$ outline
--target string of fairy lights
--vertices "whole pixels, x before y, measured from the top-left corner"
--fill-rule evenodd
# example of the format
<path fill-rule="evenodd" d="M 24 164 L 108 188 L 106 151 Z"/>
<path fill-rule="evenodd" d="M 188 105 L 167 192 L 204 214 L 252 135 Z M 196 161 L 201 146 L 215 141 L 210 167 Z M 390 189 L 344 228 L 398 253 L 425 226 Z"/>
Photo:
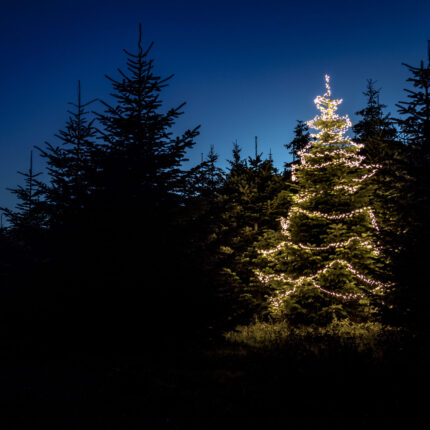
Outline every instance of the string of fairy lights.
<path fill-rule="evenodd" d="M 355 161 L 351 162 L 342 158 L 341 159 L 329 161 L 324 163 L 308 166 L 310 165 L 305 164 L 294 166 L 292 166 L 292 181 L 296 181 L 297 177 L 296 174 L 296 170 L 302 169 L 311 170 L 317 169 L 321 169 L 328 166 L 334 166 L 344 164 L 348 167 L 353 168 L 366 169 L 373 168 L 377 168 L 375 169 L 382 167 L 379 165 L 362 165 L 360 160 Z"/>
<path fill-rule="evenodd" d="M 292 199 L 293 199 L 295 203 L 304 203 L 308 201 L 313 198 L 326 194 L 325 190 L 324 191 L 317 192 L 312 192 L 304 193 L 302 192 L 293 196 Z M 342 190 L 345 192 L 342 194 L 352 194 L 356 192 L 357 192 L 360 187 L 359 185 L 357 186 L 338 185 L 333 188 L 335 190 Z"/>
<path fill-rule="evenodd" d="M 332 188 L 352 195 L 359 190 L 361 182 L 373 176 L 381 166 L 363 164 L 365 157 L 357 153 L 364 145 L 353 142 L 349 137 L 343 136 L 352 124 L 347 115 L 341 117 L 335 113 L 342 99 L 331 99 L 330 78 L 326 74 L 325 79 L 326 91 L 324 95 L 316 97 L 314 102 L 321 113 L 312 120 L 307 122 L 307 126 L 321 131 L 311 135 L 312 139 L 302 150 L 298 151 L 300 165 L 293 165 L 291 171 L 293 181 L 299 180 L 302 173 L 308 170 L 325 169 L 330 166 L 344 165 L 357 173 L 364 169 L 368 170 L 358 177 L 351 180 L 358 184 L 353 186 L 342 184 L 337 185 Z M 265 257 L 271 259 L 275 258 L 276 254 L 289 247 L 309 251 L 324 251 L 347 247 L 353 244 L 369 249 L 375 256 L 381 254 L 381 248 L 372 241 L 356 235 L 344 240 L 336 241 L 319 246 L 293 242 L 290 228 L 292 218 L 300 214 L 329 221 L 350 219 L 361 214 L 367 216 L 373 229 L 379 232 L 379 227 L 374 213 L 370 206 L 361 207 L 348 212 L 338 213 L 326 213 L 314 210 L 307 210 L 294 204 L 288 214 L 287 218 L 281 217 L 280 221 L 282 234 L 287 238 L 271 249 L 258 251 Z M 345 260 L 337 258 L 331 260 L 311 276 L 304 276 L 294 279 L 283 274 L 266 274 L 260 271 L 256 272 L 260 282 L 265 283 L 276 281 L 284 284 L 284 289 L 277 292 L 270 300 L 272 308 L 279 308 L 285 298 L 292 295 L 298 291 L 299 287 L 305 284 L 310 285 L 327 295 L 347 300 L 358 299 L 366 296 L 361 292 L 345 292 L 331 291 L 321 286 L 317 281 L 321 277 L 336 266 L 341 266 L 362 282 L 373 287 L 368 293 L 379 293 L 383 291 L 390 285 L 370 278 L 362 273 Z M 303 204 L 325 192 L 315 192 L 301 191 L 294 199 L 295 204 Z M 331 157 L 330 161 L 326 161 L 327 157 Z"/>
<path fill-rule="evenodd" d="M 317 278 L 322 274 L 326 274 L 333 265 L 342 265 L 346 267 L 349 271 L 355 275 L 364 282 L 368 284 L 376 287 L 374 291 L 376 291 L 387 285 L 383 283 L 369 278 L 362 274 L 357 270 L 353 268 L 351 264 L 344 260 L 339 259 L 335 259 L 326 264 L 323 268 L 317 271 L 314 275 L 306 277 L 301 277 L 295 280 L 287 277 L 283 274 L 272 274 L 266 275 L 260 274 L 261 278 L 265 280 L 273 280 L 287 282 L 291 282 L 295 284 L 304 280 L 313 280 Z"/>
<path fill-rule="evenodd" d="M 269 256 L 274 254 L 280 251 L 287 245 L 298 248 L 306 250 L 315 251 L 321 251 L 328 250 L 331 248 L 337 249 L 349 246 L 352 243 L 357 242 L 360 246 L 368 248 L 372 250 L 375 255 L 380 255 L 381 249 L 375 246 L 371 241 L 367 241 L 357 236 L 354 236 L 345 241 L 337 242 L 333 242 L 328 244 L 324 246 L 310 246 L 299 243 L 296 244 L 291 241 L 284 241 L 280 242 L 277 246 L 268 250 L 260 250 L 259 252 L 265 256 Z"/>
<path fill-rule="evenodd" d="M 341 144 L 345 143 L 348 145 L 345 147 L 352 151 L 358 151 L 365 146 L 362 144 L 356 143 L 352 141 L 347 137 L 345 137 L 344 140 L 340 141 L 331 140 L 327 142 L 319 143 L 319 146 L 326 147 L 336 143 L 340 143 Z M 309 156 L 316 155 L 308 152 L 311 148 L 315 148 L 315 141 L 311 141 L 307 143 L 303 149 L 297 152 L 298 156 L 302 159 L 302 157 L 307 155 Z M 341 149 L 336 151 L 340 151 L 345 152 L 345 150 Z M 301 160 L 302 163 L 305 160 Z M 333 152 L 331 154 L 335 153 L 337 152 Z"/>
<path fill-rule="evenodd" d="M 340 214 L 335 214 L 331 215 L 317 211 L 311 211 L 297 207 L 292 207 L 289 213 L 287 218 L 281 218 L 281 222 L 282 232 L 286 237 L 291 237 L 291 234 L 289 230 L 290 222 L 293 215 L 297 213 L 301 213 L 306 215 L 310 217 L 316 217 L 328 220 L 339 220 L 344 219 L 351 218 L 358 214 L 363 213 L 367 213 L 370 218 L 372 226 L 379 232 L 379 227 L 377 223 L 375 215 L 370 207 L 365 207 L 354 210 L 353 211 Z"/>
<path fill-rule="evenodd" d="M 306 192 L 308 193 L 301 192 L 298 194 L 293 196 L 293 200 L 297 203 L 304 203 L 315 197 L 320 196 L 325 194 L 324 190 L 319 192 L 320 193 L 314 192 Z M 360 186 L 335 185 L 337 186 L 334 186 L 334 190 L 342 190 L 348 194 L 352 194 L 358 191 L 358 190 Z"/>
<path fill-rule="evenodd" d="M 336 191 L 337 189 L 346 191 L 347 193 L 351 193 L 351 194 L 356 192 L 359 188 L 359 186 L 351 187 L 352 186 L 342 185 L 336 185 L 334 188 Z"/>
<path fill-rule="evenodd" d="M 301 161 L 302 165 L 307 164 L 307 159 L 305 158 L 320 158 L 324 157 L 337 155 L 341 155 L 348 158 L 354 158 L 358 161 L 362 162 L 365 158 L 365 157 L 354 153 L 348 152 L 342 149 L 341 149 L 330 152 L 329 154 L 325 153 L 306 153 L 302 154 L 301 159 Z"/>
<path fill-rule="evenodd" d="M 306 282 L 308 282 L 323 293 L 347 300 L 362 298 L 366 296 L 362 293 L 341 293 L 328 290 L 317 284 L 315 280 L 321 275 L 327 273 L 330 268 L 334 265 L 341 265 L 346 266 L 346 268 L 364 282 L 375 287 L 371 292 L 375 293 L 383 289 L 388 285 L 364 276 L 349 263 L 344 260 L 337 259 L 331 261 L 322 269 L 321 269 L 311 276 L 303 276 L 295 280 L 287 277 L 283 274 L 259 274 L 259 280 L 264 283 L 266 283 L 274 280 L 291 283 L 294 285 L 291 290 L 279 292 L 278 294 L 271 298 L 272 305 L 281 304 L 282 299 L 296 292 L 299 286 Z"/>

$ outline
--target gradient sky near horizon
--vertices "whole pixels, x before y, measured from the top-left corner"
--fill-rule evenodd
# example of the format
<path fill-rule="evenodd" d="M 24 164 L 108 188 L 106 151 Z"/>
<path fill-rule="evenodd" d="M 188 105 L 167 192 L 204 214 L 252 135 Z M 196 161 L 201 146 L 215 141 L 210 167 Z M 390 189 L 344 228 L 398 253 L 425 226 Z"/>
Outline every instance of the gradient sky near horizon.
<path fill-rule="evenodd" d="M 118 76 L 117 69 L 125 66 L 124 48 L 133 51 L 137 46 L 138 24 L 142 22 L 144 43 L 155 42 L 152 52 L 156 72 L 163 76 L 175 74 L 163 96 L 166 108 L 186 101 L 185 113 L 175 128 L 178 132 L 200 124 L 201 132 L 196 145 L 189 153 L 190 163 L 197 163 L 212 144 L 220 157 L 220 165 L 225 166 L 235 139 L 242 147 L 244 156 L 254 152 L 254 136 L 258 136 L 260 150 L 267 156 L 271 149 L 276 166 L 281 168 L 289 156 L 283 145 L 291 140 L 297 119 L 308 120 L 315 116 L 314 97 L 324 92 L 324 73 L 331 76 L 333 96 L 344 100 L 339 113 L 349 115 L 354 124 L 355 112 L 365 104 L 363 93 L 368 78 L 374 79 L 382 90 L 381 100 L 394 115 L 396 102 L 405 99 L 404 90 L 409 73 L 401 63 L 418 65 L 421 59 L 427 61 L 427 41 L 430 37 L 430 1 L 414 0 L 313 1 L 195 0 L 132 0 L 18 1 L 0 0 L 0 53 L 2 61 L 0 71 L 0 206 L 13 206 L 15 199 L 6 189 L 22 182 L 16 171 L 28 169 L 30 151 L 35 146 L 43 146 L 45 140 L 56 144 L 55 133 L 64 126 L 69 102 L 76 99 L 77 81 L 81 80 L 84 99 L 108 99 L 112 87 L 104 75 Z M 43 162 L 35 154 L 35 167 L 43 171 Z M 93 110 L 101 110 L 101 105 L 94 104 Z"/>

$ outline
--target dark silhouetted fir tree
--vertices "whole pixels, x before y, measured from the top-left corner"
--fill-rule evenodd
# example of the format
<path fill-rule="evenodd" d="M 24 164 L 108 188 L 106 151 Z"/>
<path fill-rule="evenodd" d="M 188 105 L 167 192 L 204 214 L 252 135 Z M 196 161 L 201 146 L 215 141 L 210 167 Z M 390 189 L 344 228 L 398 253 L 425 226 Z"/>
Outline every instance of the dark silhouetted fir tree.
<path fill-rule="evenodd" d="M 99 124 L 98 133 L 102 149 L 97 161 L 96 190 L 94 194 L 94 226 L 100 247 L 98 269 L 111 292 L 112 302 L 117 294 L 118 313 L 125 318 L 155 318 L 156 307 L 163 305 L 163 314 L 172 315 L 180 311 L 179 302 L 183 303 L 194 298 L 191 292 L 183 285 L 190 279 L 191 273 L 184 273 L 184 256 L 182 250 L 188 245 L 185 235 L 188 212 L 185 206 L 189 196 L 184 191 L 184 182 L 190 176 L 182 164 L 187 161 L 186 153 L 195 143 L 195 138 L 199 134 L 198 127 L 175 136 L 172 129 L 182 114 L 183 103 L 176 107 L 165 109 L 161 99 L 161 93 L 173 75 L 166 78 L 159 77 L 154 70 L 154 61 L 149 56 L 153 43 L 145 50 L 142 45 L 142 35 L 140 26 L 136 53 L 124 50 L 127 59 L 125 71 L 119 70 L 119 79 L 107 76 L 112 85 L 112 102 L 102 101 L 104 112 L 96 114 Z M 131 325 L 140 324 L 135 321 Z"/>
<path fill-rule="evenodd" d="M 297 164 L 299 160 L 298 153 L 300 151 L 309 143 L 311 139 L 308 126 L 305 121 L 298 120 L 296 126 L 294 130 L 294 137 L 292 141 L 284 145 L 289 152 L 293 160 L 285 163 L 285 168 L 290 170 L 292 165 Z"/>
<path fill-rule="evenodd" d="M 37 178 L 43 173 L 33 171 L 33 154 L 31 150 L 30 157 L 30 163 L 28 171 L 22 172 L 18 171 L 18 174 L 24 177 L 24 185 L 18 185 L 17 188 L 8 188 L 18 199 L 15 210 L 6 208 L 1 209 L 10 225 L 10 229 L 17 235 L 25 240 L 31 240 L 31 237 L 34 233 L 39 232 L 45 227 L 46 216 L 44 202 L 40 200 L 43 195 L 43 191 Z"/>
<path fill-rule="evenodd" d="M 36 335 L 39 343 L 44 333 L 40 325 L 41 319 L 47 319 L 47 309 L 55 308 L 49 286 L 53 284 L 51 265 L 47 271 L 43 270 L 50 261 L 49 232 L 47 224 L 47 215 L 44 198 L 44 190 L 39 179 L 42 173 L 34 171 L 33 164 L 33 154 L 31 150 L 29 168 L 23 172 L 18 172 L 24 179 L 24 184 L 13 188 L 7 188 L 17 197 L 17 203 L 14 209 L 3 208 L 1 209 L 8 223 L 7 227 L 2 228 L 0 239 L 0 250 L 2 254 L 2 260 L 0 264 L 0 274 L 2 285 L 3 296 L 0 321 L 1 327 L 8 327 L 9 335 L 17 339 L 27 336 L 31 338 Z"/>
<path fill-rule="evenodd" d="M 402 288 L 399 292 L 399 297 L 397 301 L 413 322 L 421 325 L 429 321 L 426 306 L 429 299 L 427 264 L 428 256 L 427 250 L 430 237 L 430 95 L 430 58 L 426 67 L 422 60 L 418 67 L 405 64 L 411 76 L 407 80 L 413 87 L 406 89 L 407 101 L 402 101 L 397 105 L 400 116 L 397 122 L 401 131 L 401 135 L 406 146 L 406 151 L 408 162 L 407 176 L 408 186 L 405 192 L 406 199 L 404 224 L 407 241 L 406 246 L 406 251 L 402 253 L 398 268 L 400 275 Z"/>
<path fill-rule="evenodd" d="M 139 26 L 138 49 L 136 55 L 125 50 L 127 57 L 127 72 L 120 71 L 119 81 L 108 77 L 112 84 L 114 105 L 104 102 L 105 112 L 97 115 L 100 123 L 99 136 L 102 140 L 104 147 L 99 176 L 100 184 L 99 198 L 103 198 L 109 227 L 113 222 L 118 230 L 136 237 L 144 233 L 146 243 L 151 246 L 161 243 L 166 239 L 160 226 L 167 222 L 162 229 L 168 229 L 168 224 L 174 222 L 172 215 L 181 204 L 183 196 L 181 192 L 182 180 L 186 173 L 181 164 L 186 161 L 185 152 L 195 144 L 194 139 L 198 134 L 198 127 L 174 137 L 171 130 L 176 121 L 182 114 L 181 110 L 185 103 L 164 112 L 160 98 L 160 93 L 171 77 L 161 78 L 155 74 L 153 60 L 148 58 L 152 43 L 145 51 L 142 46 L 141 30 Z M 154 221 L 160 229 L 153 229 Z"/>
<path fill-rule="evenodd" d="M 375 88 L 375 81 L 368 79 L 366 90 L 363 94 L 366 98 L 366 106 L 355 114 L 362 118 L 352 127 L 355 134 L 355 140 L 364 144 L 361 152 L 369 162 L 376 163 L 386 161 L 391 158 L 391 152 L 395 150 L 398 145 L 396 145 L 397 133 L 394 121 L 389 114 L 383 113 L 386 106 L 380 103 L 380 94 L 381 90 Z"/>
<path fill-rule="evenodd" d="M 380 230 L 381 242 L 385 248 L 385 253 L 391 257 L 391 265 L 396 261 L 400 251 L 403 247 L 403 231 L 405 227 L 403 216 L 406 209 L 407 202 L 405 198 L 406 180 L 407 176 L 405 146 L 400 142 L 394 119 L 384 112 L 385 106 L 380 101 L 380 89 L 375 89 L 375 81 L 368 79 L 366 90 L 363 94 L 366 98 L 366 106 L 355 114 L 361 119 L 353 127 L 356 142 L 364 145 L 359 152 L 369 163 L 380 165 L 378 171 L 368 180 L 368 185 L 372 190 L 372 204 L 378 216 L 380 223 Z"/>
<path fill-rule="evenodd" d="M 94 163 L 97 146 L 95 142 L 95 135 L 94 120 L 88 120 L 89 112 L 85 109 L 95 100 L 83 103 L 81 97 L 81 85 L 78 81 L 77 103 L 72 102 L 68 103 L 73 106 L 74 110 L 68 112 L 69 116 L 64 129 L 60 130 L 56 135 L 59 141 L 59 146 L 46 142 L 44 148 L 37 147 L 41 155 L 46 161 L 50 182 L 44 186 L 44 197 L 47 210 L 49 227 L 57 234 L 67 233 L 69 239 L 75 237 L 89 213 L 85 212 L 88 207 L 96 169 Z"/>

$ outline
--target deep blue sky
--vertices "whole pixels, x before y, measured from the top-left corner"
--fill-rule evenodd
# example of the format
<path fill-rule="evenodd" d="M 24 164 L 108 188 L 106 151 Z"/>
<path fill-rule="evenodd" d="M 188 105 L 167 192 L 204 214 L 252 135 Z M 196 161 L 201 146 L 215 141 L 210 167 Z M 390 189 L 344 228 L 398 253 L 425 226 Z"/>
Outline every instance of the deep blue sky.
<path fill-rule="evenodd" d="M 260 148 L 266 155 L 271 148 L 276 165 L 281 167 L 288 157 L 283 145 L 290 140 L 297 119 L 309 120 L 317 114 L 312 100 L 323 91 L 324 73 L 331 75 L 333 95 L 344 99 L 340 112 L 349 114 L 354 123 L 354 112 L 363 107 L 366 78 L 373 78 L 382 89 L 381 101 L 395 114 L 395 103 L 405 98 L 403 92 L 408 74 L 401 62 L 416 64 L 427 57 L 427 41 L 430 37 L 430 2 L 426 0 L 298 1 L 148 0 L 96 1 L 1 0 L 0 31 L 0 206 L 10 206 L 15 201 L 4 187 L 14 187 L 20 179 L 15 171 L 27 169 L 30 149 L 46 141 L 55 142 L 54 135 L 67 119 L 67 102 L 75 100 L 78 78 L 82 81 L 83 94 L 86 99 L 109 97 L 110 85 L 103 75 L 117 76 L 116 68 L 124 67 L 125 57 L 121 49 L 132 50 L 136 47 L 139 21 L 143 27 L 144 42 L 156 42 L 152 52 L 157 72 L 163 75 L 175 74 L 164 94 L 166 107 L 186 101 L 185 114 L 178 124 L 178 131 L 201 124 L 201 134 L 189 157 L 195 162 L 214 145 L 222 166 L 230 155 L 232 143 L 236 138 L 246 156 L 253 152 L 254 135 L 258 135 Z M 42 170 L 42 162 L 36 159 L 36 165 Z"/>

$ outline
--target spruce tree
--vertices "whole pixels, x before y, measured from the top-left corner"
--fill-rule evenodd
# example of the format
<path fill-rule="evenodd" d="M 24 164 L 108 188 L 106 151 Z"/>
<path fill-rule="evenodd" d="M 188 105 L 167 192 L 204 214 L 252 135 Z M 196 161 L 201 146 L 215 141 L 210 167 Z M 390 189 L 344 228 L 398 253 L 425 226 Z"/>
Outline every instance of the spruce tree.
<path fill-rule="evenodd" d="M 394 119 L 384 112 L 386 106 L 380 102 L 380 89 L 375 89 L 375 81 L 368 79 L 366 90 L 363 94 L 366 98 L 366 106 L 356 113 L 360 119 L 353 127 L 355 142 L 362 144 L 360 155 L 364 156 L 367 162 L 380 165 L 378 171 L 369 180 L 367 184 L 373 188 L 372 205 L 377 213 L 380 230 L 381 245 L 388 256 L 391 267 L 387 267 L 387 271 L 393 274 L 393 268 L 398 265 L 401 250 L 404 246 L 404 231 L 406 227 L 404 216 L 408 209 L 408 204 L 406 196 L 407 174 L 407 168 L 405 146 L 400 142 Z"/>
<path fill-rule="evenodd" d="M 398 103 L 399 112 L 402 116 L 398 122 L 401 127 L 405 141 L 408 145 L 419 152 L 421 151 L 427 156 L 430 152 L 430 43 L 429 45 L 429 61 L 427 67 L 422 60 L 420 66 L 416 67 L 406 64 L 404 64 L 412 75 L 406 81 L 411 83 L 414 89 L 405 89 L 409 101 L 402 101 Z"/>
<path fill-rule="evenodd" d="M 98 178 L 100 191 L 97 198 L 107 233 L 115 226 L 116 236 L 119 241 L 130 239 L 127 247 L 138 246 L 143 234 L 148 247 L 165 248 L 169 236 L 174 228 L 175 221 L 180 219 L 178 212 L 184 203 L 183 185 L 187 173 L 182 166 L 186 159 L 185 154 L 195 143 L 194 139 L 198 134 L 198 127 L 185 131 L 182 135 L 174 136 L 172 130 L 176 121 L 182 114 L 184 104 L 165 110 L 160 97 L 162 90 L 173 75 L 166 78 L 159 77 L 154 71 L 154 61 L 148 57 L 153 44 L 143 50 L 142 42 L 141 25 L 139 27 L 137 54 L 124 50 L 127 57 L 127 72 L 119 70 L 120 76 L 119 80 L 106 76 L 112 82 L 114 105 L 103 101 L 105 112 L 97 115 L 100 124 L 99 137 L 103 143 L 103 150 Z"/>
<path fill-rule="evenodd" d="M 294 137 L 292 141 L 284 145 L 289 152 L 292 158 L 292 162 L 285 162 L 285 169 L 291 169 L 292 165 L 296 164 L 299 160 L 298 153 L 304 149 L 308 144 L 311 138 L 310 139 L 309 127 L 304 121 L 298 120 L 296 126 L 294 130 Z"/>
<path fill-rule="evenodd" d="M 213 144 L 210 149 L 206 157 L 200 165 L 199 168 L 199 182 L 200 194 L 199 192 L 201 198 L 208 197 L 211 199 L 220 188 L 223 182 L 223 170 L 217 166 L 217 162 L 219 157 L 217 153 L 215 153 Z"/>
<path fill-rule="evenodd" d="M 98 122 L 98 136 L 101 147 L 97 160 L 96 185 L 93 199 L 94 229 L 97 237 L 98 249 L 94 254 L 97 259 L 97 270 L 106 291 L 106 309 L 112 307 L 131 331 L 150 319 L 159 317 L 161 312 L 166 325 L 173 318 L 177 323 L 181 314 L 181 323 L 191 322 L 191 316 L 199 318 L 189 310 L 198 308 L 192 305 L 198 296 L 190 283 L 193 272 L 187 259 L 189 253 L 182 250 L 189 245 L 187 236 L 190 221 L 189 195 L 183 192 L 184 184 L 189 175 L 184 166 L 187 151 L 195 145 L 195 138 L 199 134 L 198 127 L 179 134 L 173 133 L 177 120 L 181 117 L 184 103 L 171 108 L 164 106 L 161 95 L 172 75 L 166 78 L 161 77 L 155 72 L 154 60 L 150 58 L 152 42 L 145 50 L 142 43 L 142 33 L 140 25 L 136 52 L 124 51 L 126 58 L 126 70 L 119 69 L 119 78 L 106 76 L 112 86 L 111 101 L 103 100 L 104 111 L 96 114 Z M 183 316 L 190 315 L 190 322 Z"/>
<path fill-rule="evenodd" d="M 239 176 L 243 173 L 246 168 L 246 160 L 242 159 L 241 155 L 242 149 L 242 148 L 238 145 L 237 140 L 233 142 L 232 155 L 232 159 L 228 160 L 229 168 L 229 175 L 233 177 L 234 176 Z"/>
<path fill-rule="evenodd" d="M 336 115 L 336 111 L 342 100 L 332 99 L 328 76 L 326 76 L 326 94 L 316 97 L 315 102 L 321 113 L 308 123 L 309 127 L 316 128 L 318 133 L 311 135 L 314 139 L 299 153 L 301 164 L 292 167 L 292 180 L 297 183 L 298 192 L 294 197 L 294 203 L 286 218 L 281 218 L 281 232 L 275 237 L 271 237 L 272 248 L 261 250 L 261 268 L 256 273 L 261 283 L 265 285 L 270 295 L 269 310 L 274 316 L 282 316 L 295 323 L 308 323 L 326 324 L 334 318 L 368 319 L 377 312 L 377 307 L 387 287 L 380 279 L 383 275 L 381 268 L 382 257 L 377 235 L 379 227 L 371 204 L 371 196 L 365 184 L 367 179 L 376 173 L 378 166 L 363 164 L 364 158 L 358 154 L 362 145 L 354 143 L 345 133 L 351 124 L 348 117 Z"/>
<path fill-rule="evenodd" d="M 269 230 L 276 228 L 276 218 L 289 207 L 289 184 L 273 165 L 273 159 L 264 159 L 256 146 L 255 155 L 246 159 L 241 157 L 241 149 L 236 143 L 233 148 L 232 158 L 229 162 L 230 167 L 227 173 L 224 185 L 220 192 L 223 205 L 220 222 L 221 229 L 219 255 L 219 265 L 221 269 L 220 294 L 224 297 L 230 318 L 237 323 L 247 321 L 251 315 L 260 309 L 263 299 L 260 286 L 252 282 L 254 261 L 258 256 L 256 245 L 263 235 Z"/>
<path fill-rule="evenodd" d="M 426 66 L 422 60 L 418 67 L 405 64 L 411 75 L 406 81 L 412 84 L 412 88 L 405 89 L 407 100 L 399 102 L 397 106 L 400 116 L 397 120 L 403 140 L 406 145 L 407 165 L 407 186 L 404 191 L 403 217 L 402 222 L 404 226 L 405 238 L 404 248 L 397 261 L 396 270 L 399 277 L 401 286 L 398 290 L 397 303 L 402 310 L 407 320 L 422 325 L 428 321 L 426 304 L 429 300 L 427 267 L 428 263 L 427 250 L 430 237 L 430 93 L 430 43 L 429 46 L 429 61 Z"/>
<path fill-rule="evenodd" d="M 145 51 L 142 46 L 141 26 L 139 26 L 138 50 L 136 54 L 123 50 L 127 56 L 127 73 L 119 70 L 121 78 L 116 80 L 108 76 L 114 91 L 112 95 L 116 102 L 113 106 L 102 100 L 102 104 L 107 108 L 103 114 L 98 114 L 98 119 L 103 127 L 99 131 L 107 152 L 105 162 L 103 166 L 109 192 L 115 192 L 115 196 L 129 207 L 142 208 L 142 196 L 146 201 L 144 208 L 150 205 L 159 206 L 164 199 L 173 198 L 180 187 L 180 179 L 185 173 L 181 168 L 181 164 L 186 161 L 185 152 L 195 144 L 194 139 L 198 134 L 198 127 L 178 136 L 173 136 L 171 129 L 177 120 L 182 114 L 181 110 L 185 103 L 163 112 L 160 94 L 173 75 L 163 79 L 154 73 L 154 61 L 148 57 L 153 43 Z"/>
<path fill-rule="evenodd" d="M 392 159 L 397 148 L 398 150 L 397 131 L 394 125 L 394 121 L 389 114 L 384 114 L 385 105 L 380 102 L 380 94 L 381 90 L 375 88 L 375 82 L 371 78 L 367 82 L 366 91 L 362 93 L 366 98 L 366 106 L 355 114 L 361 118 L 352 128 L 355 134 L 355 142 L 364 144 L 361 150 L 361 155 L 365 156 L 367 161 L 371 163 L 379 163 L 386 162 Z"/>
<path fill-rule="evenodd" d="M 18 174 L 24 177 L 24 186 L 18 185 L 17 188 L 8 188 L 18 199 L 15 210 L 5 208 L 1 208 L 7 220 L 11 225 L 12 229 L 21 236 L 28 238 L 28 234 L 44 228 L 45 224 L 46 218 L 43 199 L 43 191 L 37 178 L 43 173 L 33 171 L 33 153 L 31 150 L 29 169 L 25 172 L 18 171 Z"/>
<path fill-rule="evenodd" d="M 72 102 L 68 103 L 73 106 L 74 110 L 68 111 L 69 115 L 65 127 L 56 134 L 60 144 L 56 145 L 46 142 L 44 149 L 36 146 L 42 157 L 46 159 L 48 173 L 50 178 L 49 184 L 44 185 L 44 197 L 46 204 L 49 225 L 57 234 L 60 230 L 64 232 L 71 229 L 73 232 L 71 236 L 75 235 L 84 218 L 88 215 L 87 211 L 91 197 L 91 193 L 94 186 L 94 176 L 96 169 L 94 162 L 96 158 L 97 146 L 95 142 L 95 135 L 94 120 L 88 120 L 89 113 L 86 109 L 94 100 L 84 103 L 81 96 L 81 84 L 78 80 L 77 103 Z"/>

